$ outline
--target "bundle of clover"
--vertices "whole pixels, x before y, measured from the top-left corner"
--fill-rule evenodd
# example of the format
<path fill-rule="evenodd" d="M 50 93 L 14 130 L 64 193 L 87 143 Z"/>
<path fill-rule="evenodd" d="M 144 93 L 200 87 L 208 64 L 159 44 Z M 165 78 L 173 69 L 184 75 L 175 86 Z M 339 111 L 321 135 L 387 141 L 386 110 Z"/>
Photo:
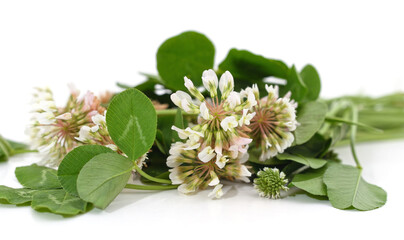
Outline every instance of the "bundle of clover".
<path fill-rule="evenodd" d="M 0 186 L 0 199 L 3 203 L 31 205 L 33 209 L 65 215 L 74 215 L 88 211 L 94 207 L 105 209 L 124 188 L 140 190 L 166 190 L 177 189 L 180 194 L 193 194 L 205 189 L 206 198 L 221 198 L 229 189 L 237 184 L 247 184 L 254 188 L 258 196 L 274 199 L 305 192 L 308 196 L 329 200 L 334 207 L 341 209 L 354 208 L 360 210 L 369 210 L 384 206 L 387 194 L 382 188 L 368 183 L 361 177 L 362 168 L 355 152 L 355 141 L 366 141 L 398 138 L 404 136 L 404 94 L 394 94 L 376 99 L 365 97 L 344 97 L 326 100 L 318 99 L 321 87 L 319 75 L 313 66 L 307 65 L 300 71 L 278 60 L 269 59 L 243 50 L 231 49 L 224 61 L 214 68 L 214 46 L 204 35 L 194 32 L 185 32 L 164 42 L 157 51 L 157 63 L 158 75 L 144 74 L 146 81 L 134 87 L 117 84 L 127 90 L 114 94 L 110 93 L 97 97 L 91 91 L 82 96 L 74 88 L 65 107 L 56 107 L 50 89 L 37 88 L 34 95 L 33 116 L 29 133 L 32 140 L 31 148 L 19 143 L 1 139 L 0 157 L 4 160 L 13 155 L 37 150 L 44 159 L 37 164 L 16 168 L 15 175 L 24 188 L 16 189 Z M 345 143 L 350 145 L 357 166 L 344 165 L 332 148 Z M 275 77 L 276 81 L 267 78 Z"/>

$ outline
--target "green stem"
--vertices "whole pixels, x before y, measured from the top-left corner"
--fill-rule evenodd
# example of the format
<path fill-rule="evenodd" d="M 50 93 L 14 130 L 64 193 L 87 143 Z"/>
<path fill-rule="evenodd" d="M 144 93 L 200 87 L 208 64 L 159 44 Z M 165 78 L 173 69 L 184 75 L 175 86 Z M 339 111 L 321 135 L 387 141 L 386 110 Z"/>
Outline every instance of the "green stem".
<path fill-rule="evenodd" d="M 342 118 L 332 117 L 326 117 L 325 120 L 326 121 L 333 123 L 346 123 L 344 124 L 354 125 L 368 129 L 379 133 L 383 133 L 383 130 L 379 129 L 363 123 L 359 122 L 350 121 Z"/>
<path fill-rule="evenodd" d="M 355 148 L 355 142 L 357 127 L 357 125 L 351 125 L 350 131 L 351 129 L 350 136 L 350 146 L 352 154 L 358 169 L 362 169 L 362 167 L 357 156 Z M 351 108 L 352 112 L 352 122 L 357 122 L 358 120 L 358 111 L 356 106 L 352 104 Z"/>
<path fill-rule="evenodd" d="M 13 149 L 6 139 L 2 138 L 4 137 L 0 135 L 0 145 L 1 145 L 3 150 L 6 149 L 7 153 L 11 153 L 13 150 Z"/>
<path fill-rule="evenodd" d="M 175 116 L 177 112 L 177 109 L 165 109 L 163 110 L 157 110 L 156 112 L 158 116 Z M 191 113 L 187 113 L 183 111 L 182 110 L 182 115 L 185 116 L 196 116 L 199 114 Z"/>
<path fill-rule="evenodd" d="M 9 143 L 0 135 L 0 148 L 4 153 L 6 155 L 6 159 L 10 156 L 13 150 Z"/>
<path fill-rule="evenodd" d="M 374 134 L 362 132 L 357 132 L 357 135 L 355 141 L 356 143 L 360 143 L 378 141 L 394 140 L 399 139 L 403 139 L 404 133 L 404 128 L 397 128 L 393 129 L 385 130 L 383 134 Z M 336 148 L 337 147 L 345 146 L 350 144 L 350 139 L 343 139 L 335 144 Z"/>
<path fill-rule="evenodd" d="M 15 149 L 14 151 L 13 149 L 11 156 L 18 155 L 18 154 L 31 153 L 35 153 L 39 152 L 37 150 L 25 149 Z"/>
<path fill-rule="evenodd" d="M 308 166 L 303 166 L 299 168 L 291 173 L 288 177 L 288 179 L 293 179 L 295 175 L 299 174 L 303 172 L 308 169 L 310 169 L 310 167 Z"/>
<path fill-rule="evenodd" d="M 166 190 L 175 189 L 179 186 L 177 185 L 165 185 L 161 186 L 157 185 L 140 185 L 130 184 L 126 184 L 125 188 L 131 189 L 142 190 Z"/>
<path fill-rule="evenodd" d="M 171 181 L 166 179 L 162 179 L 154 177 L 151 176 L 146 173 L 137 166 L 135 162 L 134 167 L 134 169 L 142 176 L 147 179 L 154 182 L 166 184 L 172 184 L 172 182 Z"/>

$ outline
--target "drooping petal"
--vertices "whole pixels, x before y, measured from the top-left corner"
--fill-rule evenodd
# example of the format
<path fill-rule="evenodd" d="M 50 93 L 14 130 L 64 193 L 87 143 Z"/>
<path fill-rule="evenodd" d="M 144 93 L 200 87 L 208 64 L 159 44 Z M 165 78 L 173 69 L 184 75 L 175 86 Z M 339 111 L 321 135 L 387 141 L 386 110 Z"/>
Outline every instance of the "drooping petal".
<path fill-rule="evenodd" d="M 214 189 L 208 194 L 208 197 L 213 198 L 217 198 L 217 199 L 221 198 L 224 194 L 222 190 L 223 185 L 221 184 L 217 184 L 219 185 L 216 185 Z"/>

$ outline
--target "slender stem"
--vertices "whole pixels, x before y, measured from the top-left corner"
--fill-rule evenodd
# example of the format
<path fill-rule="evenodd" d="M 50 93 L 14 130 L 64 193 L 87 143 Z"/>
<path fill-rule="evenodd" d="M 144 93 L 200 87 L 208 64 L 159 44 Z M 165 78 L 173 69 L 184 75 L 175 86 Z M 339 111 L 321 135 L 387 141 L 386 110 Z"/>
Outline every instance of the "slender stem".
<path fill-rule="evenodd" d="M 12 156 L 25 153 L 35 153 L 39 152 L 37 150 L 25 149 L 15 149 L 14 151 L 13 149 L 11 156 Z"/>
<path fill-rule="evenodd" d="M 362 167 L 357 156 L 355 148 L 355 142 L 357 127 L 356 125 L 351 125 L 350 132 L 350 146 L 352 154 L 358 169 L 362 169 Z M 357 122 L 358 118 L 358 111 L 356 106 L 354 105 L 351 106 L 352 114 L 352 120 L 353 122 Z"/>
<path fill-rule="evenodd" d="M 303 166 L 299 168 L 291 173 L 289 176 L 290 179 L 293 179 L 294 176 L 300 173 L 301 173 L 306 170 L 310 168 L 309 166 Z"/>
<path fill-rule="evenodd" d="M 134 165 L 134 169 L 142 176 L 151 181 L 159 183 L 168 184 L 172 184 L 172 182 L 170 180 L 157 178 L 155 177 L 153 177 L 149 175 L 142 170 L 135 164 Z"/>
<path fill-rule="evenodd" d="M 327 117 L 326 116 L 325 121 L 333 123 L 346 123 L 344 124 L 354 125 L 368 129 L 379 133 L 383 133 L 383 130 L 376 128 L 360 122 L 356 122 L 347 120 L 342 118 L 332 117 Z"/>
<path fill-rule="evenodd" d="M 166 190 L 175 189 L 179 186 L 177 185 L 165 185 L 161 186 L 157 185 L 140 185 L 130 184 L 126 184 L 125 188 L 131 189 L 144 190 Z"/>
<path fill-rule="evenodd" d="M 6 156 L 6 160 L 11 154 L 12 149 L 13 150 L 7 141 L 0 135 L 0 151 L 1 149 Z"/>
<path fill-rule="evenodd" d="M 7 149 L 1 141 L 0 142 L 0 149 L 4 154 L 6 157 L 7 160 L 10 155 Z"/>
<path fill-rule="evenodd" d="M 177 112 L 177 109 L 165 109 L 163 110 L 157 110 L 156 112 L 158 116 L 175 116 Z M 182 115 L 185 116 L 196 116 L 199 114 L 191 113 L 187 113 L 183 111 L 182 110 Z"/>
<path fill-rule="evenodd" d="M 11 152 L 13 149 L 7 140 L 5 139 L 0 135 L 0 141 L 3 145 L 8 151 L 9 152 Z"/>

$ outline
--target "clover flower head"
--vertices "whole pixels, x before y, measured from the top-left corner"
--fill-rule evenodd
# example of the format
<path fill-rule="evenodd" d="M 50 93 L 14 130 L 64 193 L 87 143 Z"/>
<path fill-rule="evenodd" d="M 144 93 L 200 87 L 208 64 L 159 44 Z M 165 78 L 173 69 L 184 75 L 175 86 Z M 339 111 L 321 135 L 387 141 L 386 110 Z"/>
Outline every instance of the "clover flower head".
<path fill-rule="evenodd" d="M 33 148 L 38 150 L 43 156 L 43 160 L 39 163 L 53 167 L 57 167 L 67 153 L 75 147 L 82 144 L 81 140 L 88 138 L 91 134 L 97 130 L 92 121 L 92 119 L 101 124 L 102 119 L 98 115 L 105 111 L 97 97 L 93 93 L 88 92 L 81 98 L 79 98 L 79 92 L 72 87 L 70 96 L 65 107 L 57 107 L 53 98 L 53 94 L 51 90 L 47 88 L 36 88 L 33 95 L 32 108 L 32 122 L 28 129 L 28 133 L 31 138 L 31 144 Z"/>
<path fill-rule="evenodd" d="M 285 179 L 285 174 L 282 172 L 278 172 L 280 171 L 276 168 L 272 168 L 265 167 L 264 169 L 259 171 L 257 174 L 257 178 L 254 179 L 254 187 L 258 192 L 261 197 L 265 197 L 269 198 L 276 199 L 280 197 L 280 191 L 282 190 L 287 191 L 288 189 L 289 188 L 285 185 L 289 182 L 287 181 L 289 180 Z"/>
<path fill-rule="evenodd" d="M 261 147 L 261 153 L 260 160 L 263 161 L 266 159 L 276 156 L 278 153 L 282 153 L 286 148 L 290 147 L 294 140 L 294 135 L 291 133 L 297 128 L 298 124 L 296 120 L 296 113 L 297 103 L 290 99 L 290 92 L 286 94 L 283 98 L 279 98 L 278 86 L 275 87 L 266 85 L 266 88 L 268 95 L 258 101 L 257 105 L 252 108 L 255 113 L 253 118 L 249 119 L 251 132 L 249 137 L 253 138 L 256 144 Z M 252 88 L 248 88 L 243 92 L 253 92 L 258 99 L 259 95 L 258 87 L 256 85 Z"/>
<path fill-rule="evenodd" d="M 213 70 L 205 70 L 202 75 L 203 86 L 208 90 L 210 98 L 206 99 L 188 78 L 184 78 L 185 86 L 191 95 L 182 91 L 175 92 L 170 96 L 173 103 L 186 112 L 198 115 L 198 125 L 181 130 L 173 125 L 172 129 L 178 132 L 179 137 L 185 141 L 172 144 L 170 151 L 170 155 L 167 160 L 167 164 L 170 168 L 170 178 L 174 184 L 181 184 L 178 189 L 181 193 L 189 193 L 212 186 L 219 186 L 220 179 L 239 180 L 248 182 L 251 175 L 246 166 L 242 165 L 248 160 L 248 144 L 252 142 L 247 133 L 251 130 L 247 127 L 255 114 L 248 111 L 257 104 L 254 94 L 248 94 L 244 96 L 234 90 L 234 79 L 230 72 L 226 71 L 219 79 Z M 214 196 L 219 197 L 223 194 L 216 187 Z"/>

